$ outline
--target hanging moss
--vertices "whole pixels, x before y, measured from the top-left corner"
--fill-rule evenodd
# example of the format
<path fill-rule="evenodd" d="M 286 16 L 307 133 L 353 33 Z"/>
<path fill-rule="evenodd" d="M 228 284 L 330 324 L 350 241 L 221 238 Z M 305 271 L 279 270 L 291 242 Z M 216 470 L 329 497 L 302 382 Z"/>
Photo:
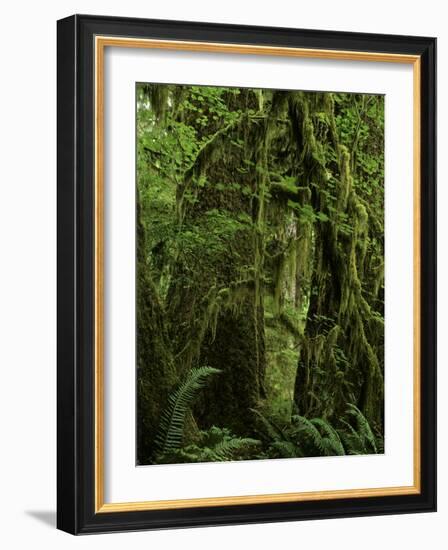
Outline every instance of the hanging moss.
<path fill-rule="evenodd" d="M 164 118 L 166 112 L 168 100 L 170 89 L 167 85 L 155 84 L 151 84 L 148 88 L 148 93 L 152 109 L 156 117 L 160 120 Z"/>
<path fill-rule="evenodd" d="M 149 100 L 153 112 L 147 120 L 148 129 L 159 123 L 158 140 L 166 143 L 166 151 L 156 150 L 150 130 L 145 154 L 151 169 L 144 185 L 157 185 L 172 192 L 163 223 L 171 215 L 166 239 L 159 242 L 152 233 L 157 226 L 146 209 L 147 239 L 153 243 L 148 266 L 144 256 L 138 266 L 138 300 L 143 299 L 140 345 L 148 350 L 140 364 L 153 363 L 141 378 L 147 381 L 140 391 L 140 413 L 147 418 L 141 432 L 149 442 L 158 409 L 154 388 L 164 397 L 177 379 L 195 367 L 209 365 L 222 371 L 198 397 L 186 435 L 186 443 L 193 441 L 196 427 L 225 426 L 237 435 L 256 436 L 257 424 L 253 409 L 269 408 L 268 398 L 274 394 L 284 399 L 294 394 L 293 413 L 336 421 L 345 414 L 347 402 L 358 407 L 378 433 L 382 432 L 384 327 L 383 317 L 384 281 L 381 192 L 370 202 L 359 163 L 353 161 L 354 150 L 362 160 L 364 134 L 340 119 L 347 101 L 339 94 L 239 89 L 222 89 L 216 93 L 201 87 L 154 86 Z M 281 407 L 284 421 L 291 412 L 291 403 Z M 166 377 L 161 382 L 153 371 L 161 360 L 164 365 L 157 374 Z M 281 386 L 273 393 L 265 382 Z M 268 328 L 269 351 L 267 356 L 265 322 Z M 274 363 L 282 345 L 282 360 Z"/>
<path fill-rule="evenodd" d="M 202 145 L 194 162 L 185 174 L 185 181 L 178 198 L 180 205 L 180 222 L 183 228 L 191 227 L 191 231 L 200 237 L 202 231 L 216 232 L 216 227 L 208 227 L 206 222 L 211 212 L 227 212 L 229 221 L 237 227 L 233 233 L 219 233 L 216 250 L 206 252 L 201 247 L 201 254 L 179 258 L 173 278 L 174 284 L 168 294 L 170 325 L 176 358 L 182 370 L 188 370 L 198 364 L 206 364 L 222 370 L 219 380 L 213 381 L 199 400 L 194 413 L 200 425 L 206 427 L 214 423 L 231 427 L 237 433 L 247 433 L 251 430 L 250 410 L 257 405 L 264 392 L 265 350 L 264 338 L 263 285 L 265 194 L 268 183 L 259 167 L 266 166 L 267 124 L 252 122 L 248 116 L 243 115 L 216 133 Z M 241 94 L 240 102 L 258 104 L 257 94 L 247 91 Z M 242 165 L 258 165 L 256 175 L 252 172 L 242 175 L 238 170 Z M 193 190 L 195 199 L 194 203 L 185 201 L 185 196 Z M 246 191 L 235 193 L 232 187 L 235 182 Z M 202 179 L 208 181 L 205 188 L 196 184 Z M 249 221 L 237 222 L 240 216 Z"/>
<path fill-rule="evenodd" d="M 346 148 L 339 143 L 333 116 L 334 109 L 329 94 L 324 95 L 321 105 L 314 95 L 312 102 L 305 94 L 291 94 L 290 108 L 298 150 L 297 155 L 298 164 L 311 191 L 311 206 L 326 213 L 330 223 L 315 222 L 314 227 L 316 234 L 315 264 L 313 273 L 309 313 L 302 346 L 296 382 L 295 401 L 300 413 L 308 416 L 339 417 L 348 402 L 360 403 L 362 411 L 371 424 L 380 427 L 382 423 L 383 382 L 381 365 L 375 347 L 383 338 L 383 333 L 377 317 L 366 300 L 359 275 L 366 261 L 369 223 L 369 215 L 365 206 L 356 194 L 350 167 L 350 155 Z M 313 119 L 313 108 L 325 111 L 325 117 L 318 116 L 319 125 L 325 124 L 334 154 L 333 163 L 326 162 L 322 144 L 316 138 L 316 131 Z M 330 202 L 325 187 L 331 177 L 335 190 Z M 341 212 L 346 217 L 345 228 L 340 222 Z M 378 280 L 373 289 L 378 288 Z"/>
<path fill-rule="evenodd" d="M 165 407 L 168 395 L 177 381 L 175 369 L 165 322 L 164 312 L 158 298 L 156 289 L 150 277 L 146 259 L 145 235 L 140 213 L 140 201 L 137 201 L 137 284 L 136 288 L 137 296 L 136 306 L 137 320 L 137 420 L 138 461 L 143 464 L 147 462 L 153 450 L 153 441 L 158 428 L 161 413 Z"/>

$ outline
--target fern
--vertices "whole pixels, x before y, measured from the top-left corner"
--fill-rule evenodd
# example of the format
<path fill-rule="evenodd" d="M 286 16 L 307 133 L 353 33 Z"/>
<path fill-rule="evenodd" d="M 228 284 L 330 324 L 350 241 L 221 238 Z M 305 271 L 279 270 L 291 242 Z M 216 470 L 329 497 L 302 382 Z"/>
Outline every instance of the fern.
<path fill-rule="evenodd" d="M 349 454 L 377 454 L 382 447 L 382 440 L 376 438 L 367 420 L 360 410 L 354 404 L 348 404 L 345 417 L 338 419 L 336 428 L 327 419 L 321 418 L 315 418 L 309 419 L 299 415 L 292 415 L 290 423 L 283 426 L 279 426 L 258 411 L 254 411 L 260 419 L 260 429 L 262 429 L 262 438 L 268 445 L 266 453 L 269 458 L 288 458 L 318 456 L 339 456 Z"/>
<path fill-rule="evenodd" d="M 344 445 L 338 432 L 327 420 L 320 418 L 309 419 L 299 415 L 292 415 L 290 424 L 281 429 L 273 424 L 271 420 L 266 419 L 261 413 L 256 412 L 262 421 L 262 426 L 266 429 L 265 438 L 268 439 L 271 451 L 269 455 L 279 456 L 283 458 L 292 458 L 308 456 L 323 456 L 346 455 Z"/>
<path fill-rule="evenodd" d="M 326 456 L 338 456 L 345 455 L 345 451 L 342 442 L 338 433 L 327 420 L 320 418 L 314 418 L 310 420 L 301 416 L 295 416 L 291 419 L 298 424 L 297 434 L 300 435 L 300 432 L 304 433 L 311 443 L 314 450 L 312 448 L 309 450 L 315 454 Z"/>
<path fill-rule="evenodd" d="M 272 443 L 272 448 L 278 452 L 282 458 L 296 458 L 302 456 L 299 449 L 296 444 L 290 441 L 276 441 Z"/>
<path fill-rule="evenodd" d="M 347 415 L 350 415 L 354 420 L 356 424 L 356 429 L 347 421 L 342 418 L 341 422 L 345 427 L 346 431 L 339 430 L 340 435 L 345 447 L 349 454 L 358 454 L 356 455 L 378 453 L 378 444 L 370 426 L 368 421 L 359 409 L 354 404 L 348 404 Z"/>
<path fill-rule="evenodd" d="M 314 447 L 316 447 L 319 451 L 323 451 L 323 447 L 321 442 L 322 438 L 320 433 L 318 429 L 311 420 L 299 415 L 294 415 L 292 418 L 293 434 L 300 440 L 302 434 L 299 432 L 303 432 L 311 441 Z"/>
<path fill-rule="evenodd" d="M 250 438 L 237 437 L 226 428 L 221 428 L 213 426 L 206 431 L 201 431 L 199 441 L 181 448 L 174 449 L 164 455 L 159 457 L 159 462 L 167 463 L 218 462 L 247 459 L 252 457 L 254 447 L 260 445 L 260 441 Z"/>
<path fill-rule="evenodd" d="M 357 423 L 358 431 L 363 439 L 368 442 L 374 452 L 376 453 L 378 452 L 377 448 L 376 439 L 373 433 L 369 423 L 365 417 L 359 409 L 353 404 L 348 404 L 348 413 L 355 417 Z"/>
<path fill-rule="evenodd" d="M 345 449 L 347 450 L 348 454 L 366 454 L 364 450 L 364 446 L 362 440 L 357 432 L 350 423 L 345 420 L 344 418 L 339 421 L 344 428 L 344 430 L 340 429 L 339 433 Z"/>
<path fill-rule="evenodd" d="M 250 409 L 259 419 L 261 423 L 261 427 L 264 428 L 264 438 L 270 441 L 280 441 L 284 439 L 284 434 L 281 428 L 274 423 L 271 419 L 269 420 L 259 411 L 255 409 Z"/>
<path fill-rule="evenodd" d="M 323 451 L 326 456 L 332 456 L 334 455 L 341 456 L 346 454 L 340 437 L 337 431 L 333 428 L 329 422 L 323 419 L 319 418 L 311 419 L 311 423 L 315 426 L 320 428 L 324 435 L 321 435 L 320 447 Z"/>
<path fill-rule="evenodd" d="M 216 457 L 216 461 L 223 461 L 230 460 L 234 459 L 236 455 L 240 454 L 245 451 L 249 447 L 254 446 L 259 444 L 259 441 L 251 438 L 245 438 L 235 437 L 225 440 L 225 439 L 216 445 L 212 450 L 213 453 Z"/>
<path fill-rule="evenodd" d="M 220 370 L 206 366 L 193 369 L 187 374 L 185 379 L 173 393 L 169 396 L 167 406 L 161 416 L 158 432 L 155 438 L 155 447 L 157 455 L 165 455 L 179 448 L 182 442 L 185 419 L 186 414 L 196 398 L 198 391 L 204 387 L 209 377 L 214 374 L 221 372 Z"/>

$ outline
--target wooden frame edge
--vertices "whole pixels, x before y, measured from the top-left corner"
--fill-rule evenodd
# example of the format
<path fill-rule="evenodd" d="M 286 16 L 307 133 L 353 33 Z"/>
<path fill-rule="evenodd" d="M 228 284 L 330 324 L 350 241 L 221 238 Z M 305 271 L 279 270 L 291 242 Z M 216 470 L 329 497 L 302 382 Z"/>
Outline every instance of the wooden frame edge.
<path fill-rule="evenodd" d="M 413 253 L 413 348 L 413 387 L 414 424 L 413 428 L 414 448 L 414 485 L 421 493 L 421 60 L 419 56 L 413 63 L 413 191 Z"/>
<path fill-rule="evenodd" d="M 419 489 L 413 486 L 404 486 L 402 487 L 345 490 L 319 491 L 296 493 L 284 493 L 253 495 L 173 500 L 132 502 L 114 503 L 104 503 L 97 511 L 97 513 L 124 512 L 146 510 L 159 510 L 206 507 L 213 507 L 227 505 L 256 504 L 296 502 L 350 498 L 375 497 L 398 495 L 405 495 L 420 494 Z"/>
<path fill-rule="evenodd" d="M 285 47 L 279 47 L 192 41 L 127 38 L 96 35 L 94 44 L 95 82 L 95 225 L 95 287 L 94 291 L 95 313 L 95 344 L 94 375 L 95 417 L 94 514 L 109 513 L 239 505 L 246 504 L 278 503 L 421 494 L 421 303 L 421 156 L 421 56 L 417 55 Z M 413 221 L 414 256 L 413 281 L 414 313 L 413 324 L 414 338 L 413 395 L 414 483 L 408 486 L 304 492 L 171 500 L 112 503 L 104 503 L 104 358 L 103 354 L 104 336 L 103 316 L 104 298 L 104 166 L 104 47 L 149 48 L 217 53 L 230 53 L 315 58 L 323 59 L 399 63 L 413 64 L 413 198 L 414 202 Z"/>

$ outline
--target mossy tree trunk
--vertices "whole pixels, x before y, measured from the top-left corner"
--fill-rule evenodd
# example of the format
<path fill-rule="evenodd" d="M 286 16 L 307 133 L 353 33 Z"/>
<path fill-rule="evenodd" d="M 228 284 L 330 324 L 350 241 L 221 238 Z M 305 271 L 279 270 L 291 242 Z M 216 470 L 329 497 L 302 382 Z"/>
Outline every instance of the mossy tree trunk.
<path fill-rule="evenodd" d="M 165 324 L 165 315 L 161 305 L 147 265 L 147 252 L 145 234 L 140 214 L 140 202 L 137 201 L 137 238 L 138 242 L 137 251 L 136 312 L 137 344 L 136 348 L 137 358 L 137 435 L 138 463 L 147 464 L 153 450 L 153 444 L 159 423 L 160 416 L 166 404 L 167 398 L 177 379 L 174 367 L 170 344 Z"/>
<path fill-rule="evenodd" d="M 384 279 L 383 184 L 375 157 L 381 158 L 384 146 L 382 129 L 369 128 L 373 120 L 381 120 L 380 100 L 350 94 L 234 89 L 150 84 L 142 89 L 140 123 L 144 131 L 139 142 L 139 188 L 142 194 L 142 211 L 138 210 L 137 307 L 139 460 L 146 461 L 168 393 L 192 368 L 208 365 L 221 370 L 202 390 L 187 421 L 184 444 L 197 442 L 197 428 L 224 427 L 239 435 L 258 435 L 254 408 L 264 413 L 271 395 L 265 391 L 266 352 L 265 315 L 276 331 L 286 330 L 289 374 L 276 373 L 277 380 L 286 380 L 288 406 L 293 392 L 293 411 L 310 418 L 321 417 L 336 425 L 349 403 L 358 406 L 379 435 L 383 430 L 383 283 Z M 269 367 L 281 370 L 282 362 Z M 283 417 L 289 420 L 289 407 Z"/>
<path fill-rule="evenodd" d="M 302 175 L 302 185 L 309 189 L 308 197 L 314 211 L 322 212 L 326 218 L 314 222 L 313 229 L 315 238 L 313 268 L 310 292 L 310 302 L 298 366 L 295 390 L 295 403 L 299 413 L 308 417 L 316 416 L 336 420 L 343 415 L 347 403 L 356 403 L 373 426 L 380 428 L 382 424 L 383 376 L 380 349 L 384 329 L 381 315 L 371 307 L 377 282 L 363 279 L 364 266 L 370 258 L 367 251 L 368 243 L 369 214 L 365 204 L 356 193 L 350 167 L 350 156 L 346 148 L 340 144 L 334 120 L 334 106 L 330 95 L 316 95 L 295 94 L 290 101 L 290 112 L 297 146 L 299 171 Z"/>
<path fill-rule="evenodd" d="M 275 153 L 271 147 L 272 141 L 277 138 L 280 100 L 268 92 L 268 102 L 260 91 L 244 90 L 233 102 L 238 115 L 229 125 L 220 129 L 201 149 L 178 194 L 179 222 L 184 229 L 191 227 L 193 232 L 207 232 L 210 253 L 181 259 L 175 269 L 174 284 L 169 294 L 171 327 L 176 359 L 182 370 L 187 370 L 196 364 L 206 364 L 221 370 L 222 374 L 214 378 L 196 407 L 195 416 L 202 427 L 215 424 L 228 426 L 237 433 L 249 433 L 254 429 L 252 409 L 257 408 L 265 395 L 264 382 L 266 365 L 263 297 L 265 293 L 264 265 L 266 258 L 266 222 L 270 191 L 269 171 L 272 166 Z M 223 216 L 227 221 L 225 226 L 220 226 Z"/>

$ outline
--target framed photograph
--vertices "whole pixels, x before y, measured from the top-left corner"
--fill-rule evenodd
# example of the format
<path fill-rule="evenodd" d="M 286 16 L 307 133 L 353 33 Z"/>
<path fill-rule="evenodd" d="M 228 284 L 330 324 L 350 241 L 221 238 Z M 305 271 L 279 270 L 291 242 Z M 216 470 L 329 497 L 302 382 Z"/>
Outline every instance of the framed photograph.
<path fill-rule="evenodd" d="M 72 534 L 433 511 L 436 506 L 436 346 L 435 92 L 436 40 L 432 38 L 75 15 L 58 22 L 58 526 Z"/>

